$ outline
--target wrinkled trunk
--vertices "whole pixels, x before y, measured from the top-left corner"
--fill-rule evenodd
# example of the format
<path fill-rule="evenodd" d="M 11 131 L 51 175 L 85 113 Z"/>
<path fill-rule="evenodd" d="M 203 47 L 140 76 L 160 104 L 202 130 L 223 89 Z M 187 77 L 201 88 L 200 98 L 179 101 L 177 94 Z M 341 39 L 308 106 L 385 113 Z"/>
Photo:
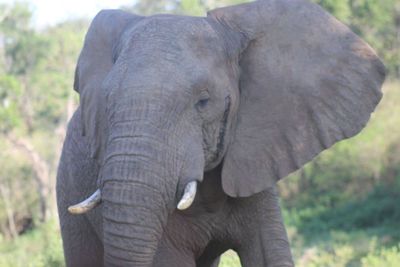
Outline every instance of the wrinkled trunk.
<path fill-rule="evenodd" d="M 166 223 L 168 214 L 168 207 L 172 207 L 177 180 L 172 172 L 164 166 L 170 166 L 168 158 L 172 158 L 168 148 L 156 129 L 149 129 L 150 126 L 140 126 L 137 122 L 133 127 L 130 121 L 125 120 L 114 125 L 113 132 L 110 136 L 105 163 L 102 172 L 102 184 L 104 243 L 105 258 L 106 266 L 132 266 L 139 267 L 152 265 L 152 261 L 162 234 L 162 230 Z"/>
<path fill-rule="evenodd" d="M 104 187 L 104 204 L 103 208 L 104 246 L 106 266 L 151 266 L 153 258 L 162 234 L 162 229 L 166 219 L 166 212 L 158 193 L 150 192 L 152 189 L 138 180 L 137 182 L 113 182 L 107 183 Z"/>

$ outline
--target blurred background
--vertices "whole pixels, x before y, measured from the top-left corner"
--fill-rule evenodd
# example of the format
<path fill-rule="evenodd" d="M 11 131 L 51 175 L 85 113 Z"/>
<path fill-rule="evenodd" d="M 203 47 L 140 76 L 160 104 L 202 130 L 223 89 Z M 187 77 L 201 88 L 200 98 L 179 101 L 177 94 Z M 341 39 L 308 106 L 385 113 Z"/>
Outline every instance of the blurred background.
<path fill-rule="evenodd" d="M 21 266 L 52 267 L 64 266 L 55 202 L 55 175 L 67 123 L 78 103 L 78 95 L 72 89 L 74 68 L 90 19 L 102 8 L 122 8 L 140 14 L 171 13 L 203 16 L 208 9 L 243 2 L 235 0 L 83 0 L 56 1 L 36 0 L 21 2 L 0 0 L 0 267 L 17 267 Z M 384 98 L 364 131 L 350 140 L 341 142 L 315 159 L 301 170 L 279 183 L 283 212 L 297 267 L 336 266 L 389 267 L 400 266 L 400 0 L 314 0 L 349 26 L 374 47 L 388 68 L 389 76 L 384 86 Z M 228 267 L 240 267 L 236 254 L 231 251 L 224 255 L 221 266 Z"/>

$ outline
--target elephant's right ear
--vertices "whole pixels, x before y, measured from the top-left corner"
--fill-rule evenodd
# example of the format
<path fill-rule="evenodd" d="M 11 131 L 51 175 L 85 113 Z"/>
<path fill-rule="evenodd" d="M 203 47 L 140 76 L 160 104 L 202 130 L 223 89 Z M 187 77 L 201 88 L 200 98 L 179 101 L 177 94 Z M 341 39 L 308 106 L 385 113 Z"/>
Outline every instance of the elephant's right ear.
<path fill-rule="evenodd" d="M 115 52 L 118 47 L 122 34 L 127 27 L 139 21 L 142 17 L 118 10 L 103 10 L 96 15 L 92 22 L 86 35 L 83 47 L 79 57 L 75 73 L 74 90 L 80 94 L 81 121 L 83 130 L 82 135 L 87 136 L 90 143 L 90 152 L 92 157 L 97 157 L 104 148 L 104 139 L 102 136 L 105 128 L 105 93 L 102 87 L 103 81 L 112 67 L 115 61 Z"/>

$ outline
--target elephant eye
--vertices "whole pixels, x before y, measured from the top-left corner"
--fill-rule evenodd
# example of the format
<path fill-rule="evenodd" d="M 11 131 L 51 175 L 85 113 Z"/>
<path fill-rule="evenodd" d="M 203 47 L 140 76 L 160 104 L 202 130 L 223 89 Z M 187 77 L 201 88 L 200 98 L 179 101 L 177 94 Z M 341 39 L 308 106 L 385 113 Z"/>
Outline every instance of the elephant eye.
<path fill-rule="evenodd" d="M 209 101 L 210 97 L 208 92 L 204 91 L 201 95 L 199 100 L 198 101 L 195 106 L 196 106 L 196 108 L 200 111 L 204 109 L 207 105 Z"/>
<path fill-rule="evenodd" d="M 208 103 L 209 99 L 202 99 L 198 101 L 196 105 L 197 106 L 200 108 L 202 108 L 206 107 L 206 106 Z"/>

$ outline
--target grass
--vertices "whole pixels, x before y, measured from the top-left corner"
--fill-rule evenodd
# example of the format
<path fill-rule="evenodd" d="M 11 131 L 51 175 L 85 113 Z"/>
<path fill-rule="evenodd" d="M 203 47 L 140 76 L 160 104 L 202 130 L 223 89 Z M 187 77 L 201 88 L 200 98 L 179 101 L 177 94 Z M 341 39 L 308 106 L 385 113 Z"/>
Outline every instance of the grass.
<path fill-rule="evenodd" d="M 60 233 L 58 229 L 58 224 L 51 220 L 50 222 L 43 224 L 12 241 L 6 241 L 0 237 L 0 267 L 63 267 L 64 264 Z"/>
<path fill-rule="evenodd" d="M 0 267 L 64 267 L 63 255 L 59 229 L 56 222 L 51 221 L 32 230 L 16 239 L 11 241 L 0 238 Z M 223 255 L 219 267 L 241 267 L 237 254 L 233 251 L 228 251 Z"/>
<path fill-rule="evenodd" d="M 320 232 L 315 232 L 313 241 L 304 242 L 305 237 L 298 233 L 296 228 L 289 226 L 288 230 L 292 245 L 292 250 L 295 258 L 296 266 L 301 267 L 400 267 L 400 242 L 395 245 L 388 245 L 394 243 L 391 234 L 391 229 L 352 230 L 348 232 L 342 231 L 332 231 L 328 233 Z M 0 267 L 64 267 L 59 231 L 55 222 L 50 222 L 35 229 L 13 241 L 0 240 Z M 223 254 L 219 267 L 240 267 L 241 265 L 237 254 L 233 251 L 229 251 Z"/>

